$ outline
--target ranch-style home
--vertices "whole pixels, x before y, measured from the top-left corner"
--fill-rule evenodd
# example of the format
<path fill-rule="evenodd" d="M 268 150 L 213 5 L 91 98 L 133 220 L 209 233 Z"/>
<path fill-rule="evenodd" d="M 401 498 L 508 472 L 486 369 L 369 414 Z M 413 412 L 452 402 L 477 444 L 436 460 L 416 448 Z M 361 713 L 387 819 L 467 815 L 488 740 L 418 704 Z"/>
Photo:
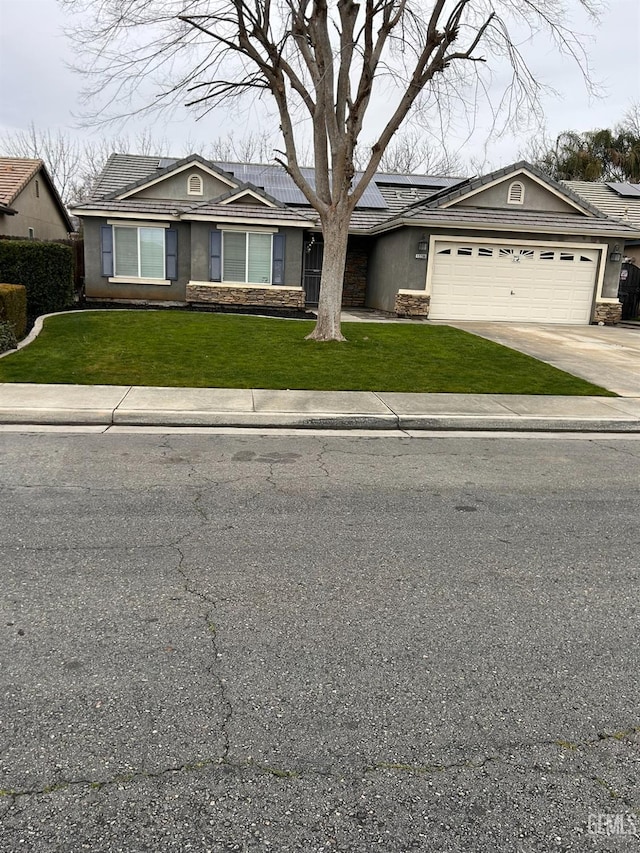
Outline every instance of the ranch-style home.
<path fill-rule="evenodd" d="M 344 292 L 344 307 L 368 307 L 401 315 L 446 320 L 490 320 L 581 324 L 617 322 L 621 313 L 617 295 L 622 256 L 620 246 L 640 236 L 639 227 L 611 218 L 567 187 L 555 182 L 524 161 L 481 177 L 469 179 L 379 173 L 364 193 L 352 217 Z M 194 155 L 181 159 L 115 154 L 110 157 L 90 197 L 71 211 L 83 220 L 85 244 L 85 291 L 87 300 L 300 310 L 317 303 L 324 248 L 318 217 L 295 184 L 280 166 L 213 162 Z M 307 180 L 313 181 L 313 169 L 306 169 Z"/>
<path fill-rule="evenodd" d="M 0 157 L 0 235 L 28 239 L 51 240 L 66 240 L 73 230 L 73 225 L 47 170 L 41 159 L 6 157 Z"/>

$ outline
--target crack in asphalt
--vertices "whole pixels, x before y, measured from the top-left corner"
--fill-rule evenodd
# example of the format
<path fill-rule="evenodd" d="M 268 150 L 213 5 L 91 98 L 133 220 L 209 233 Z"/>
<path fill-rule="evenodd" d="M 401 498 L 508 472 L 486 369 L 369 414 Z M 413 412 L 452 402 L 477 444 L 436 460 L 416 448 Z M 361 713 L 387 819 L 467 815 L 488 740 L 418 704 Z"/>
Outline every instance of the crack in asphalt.
<path fill-rule="evenodd" d="M 625 456 L 629 456 L 636 459 L 640 459 L 640 453 L 633 453 L 630 449 L 626 448 L 622 448 L 617 444 L 609 444 L 602 441 L 598 441 L 599 446 L 604 447 L 608 450 L 616 451 L 616 453 Z M 589 443 L 594 443 L 595 440 L 593 440 Z"/>
<path fill-rule="evenodd" d="M 0 798 L 6 797 L 15 800 L 22 798 L 47 795 L 76 787 L 100 790 L 106 787 L 148 779 L 156 780 L 178 773 L 198 772 L 205 769 L 218 768 L 242 772 L 253 771 L 282 780 L 314 775 L 325 777 L 345 778 L 345 767 L 341 766 L 332 770 L 325 768 L 307 766 L 303 769 L 281 768 L 252 761 L 232 761 L 228 756 L 228 739 L 223 753 L 218 756 L 170 766 L 156 771 L 135 771 L 116 775 L 108 779 L 98 780 L 83 779 L 63 780 L 37 788 L 23 789 L 0 789 Z M 609 792 L 611 797 L 633 810 L 637 808 L 636 804 L 622 794 L 601 776 L 593 773 L 565 768 L 556 768 L 538 762 L 527 764 L 514 760 L 513 745 L 508 745 L 478 759 L 468 759 L 447 763 L 413 764 L 380 761 L 352 767 L 352 772 L 357 775 L 386 772 L 406 773 L 426 776 L 458 771 L 472 771 L 481 770 L 491 764 L 510 762 L 520 769 L 544 775 L 568 776 L 589 779 Z M 559 750 L 577 751 L 588 749 L 608 741 L 634 743 L 630 739 L 640 733 L 640 725 L 634 725 L 627 729 L 610 733 L 602 732 L 595 738 L 572 743 L 560 740 L 545 740 L 527 744 L 525 748 L 553 747 Z M 229 711 L 223 723 L 228 726 L 232 718 L 232 708 L 229 702 Z"/>
<path fill-rule="evenodd" d="M 185 567 L 186 556 L 180 547 L 181 540 L 171 546 L 177 551 L 179 558 L 177 570 L 184 580 L 184 590 L 189 595 L 208 605 L 209 609 L 202 616 L 212 645 L 213 661 L 217 661 L 221 656 L 218 645 L 218 636 L 216 624 L 213 620 L 213 613 L 217 607 L 217 601 L 197 588 L 189 576 Z M 214 662 L 208 668 L 209 672 L 216 684 L 225 712 L 222 722 L 221 729 L 224 745 L 223 753 L 220 760 L 224 761 L 229 752 L 230 744 L 228 728 L 233 716 L 233 708 L 227 692 L 226 680 L 216 670 Z"/>

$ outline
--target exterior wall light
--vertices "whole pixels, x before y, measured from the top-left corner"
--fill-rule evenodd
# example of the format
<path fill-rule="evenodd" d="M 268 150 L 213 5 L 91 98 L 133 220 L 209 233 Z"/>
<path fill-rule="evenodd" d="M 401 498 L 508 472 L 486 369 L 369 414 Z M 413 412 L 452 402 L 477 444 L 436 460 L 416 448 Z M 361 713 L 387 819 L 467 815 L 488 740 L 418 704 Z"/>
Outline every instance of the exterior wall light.
<path fill-rule="evenodd" d="M 620 249 L 620 245 L 616 244 L 613 250 L 609 256 L 609 260 L 613 262 L 620 262 L 622 259 L 622 255 Z"/>
<path fill-rule="evenodd" d="M 424 235 L 423 236 L 418 243 L 417 252 L 420 254 L 427 254 L 429 247 L 429 242 Z"/>

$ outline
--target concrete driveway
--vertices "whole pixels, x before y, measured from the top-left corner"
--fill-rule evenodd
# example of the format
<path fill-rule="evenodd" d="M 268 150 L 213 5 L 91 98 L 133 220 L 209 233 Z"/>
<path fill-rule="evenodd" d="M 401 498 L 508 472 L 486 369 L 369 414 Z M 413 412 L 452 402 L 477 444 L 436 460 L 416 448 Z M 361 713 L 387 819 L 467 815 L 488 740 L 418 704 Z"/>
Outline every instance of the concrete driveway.
<path fill-rule="evenodd" d="M 640 396 L 640 329 L 631 328 L 543 324 L 514 324 L 495 322 L 447 322 L 452 326 L 472 333 L 525 353 L 563 370 L 604 387 L 622 396 Z"/>

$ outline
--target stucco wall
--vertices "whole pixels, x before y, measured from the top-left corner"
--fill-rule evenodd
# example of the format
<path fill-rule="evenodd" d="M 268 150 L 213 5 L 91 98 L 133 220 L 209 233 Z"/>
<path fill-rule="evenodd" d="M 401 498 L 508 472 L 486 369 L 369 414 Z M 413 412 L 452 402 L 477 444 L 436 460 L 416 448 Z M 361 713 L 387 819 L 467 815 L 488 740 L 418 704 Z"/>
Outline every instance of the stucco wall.
<path fill-rule="evenodd" d="M 129 284 L 109 282 L 108 278 L 101 275 L 100 238 L 100 226 L 107 224 L 107 218 L 85 218 L 84 223 L 85 257 L 85 290 L 87 298 L 180 301 L 185 300 L 187 282 L 191 280 L 209 282 L 209 233 L 214 224 L 206 222 L 175 222 L 170 225 L 178 231 L 178 281 L 168 285 Z M 302 229 L 282 228 L 286 235 L 285 250 L 285 286 L 300 287 L 302 270 Z M 128 219 L 128 224 L 134 223 Z"/>
<path fill-rule="evenodd" d="M 424 290 L 426 282 L 426 260 L 415 258 L 418 248 L 418 243 L 425 232 L 418 228 L 402 228 L 379 236 L 371 248 L 369 258 L 367 290 L 365 304 L 369 307 L 390 312 L 394 311 L 395 297 L 398 289 L 409 289 Z"/>
<path fill-rule="evenodd" d="M 623 245 L 623 240 L 616 241 L 612 240 L 608 243 L 607 258 L 603 283 L 602 294 L 603 298 L 616 298 L 618 293 L 619 284 L 622 261 L 614 262 L 609 260 L 609 255 L 617 247 L 620 252 Z"/>
<path fill-rule="evenodd" d="M 194 203 L 215 198 L 230 191 L 232 187 L 196 167 L 193 167 L 167 178 L 135 194 L 135 198 L 153 198 L 190 201 Z M 188 177 L 193 174 L 198 174 L 203 179 L 203 192 L 202 196 L 188 195 L 187 190 Z"/>
<path fill-rule="evenodd" d="M 185 223 L 171 223 L 171 227 L 178 231 L 178 280 L 168 285 L 146 285 L 109 282 L 109 278 L 101 276 L 100 233 L 100 226 L 108 224 L 106 218 L 85 218 L 84 224 L 85 268 L 85 295 L 90 299 L 142 300 L 159 301 L 185 301 L 186 284 L 190 274 L 190 240 L 189 225 Z"/>
<path fill-rule="evenodd" d="M 531 210 L 561 213 L 571 213 L 577 216 L 583 216 L 574 207 L 526 176 L 519 176 L 515 178 L 510 177 L 506 180 L 494 186 L 476 193 L 476 194 L 452 206 L 500 209 Z M 514 180 L 523 183 L 525 190 L 524 205 L 507 204 L 507 196 L 509 187 Z"/>
<path fill-rule="evenodd" d="M 61 216 L 56 202 L 51 194 L 45 179 L 38 175 L 33 178 L 12 203 L 11 207 L 18 210 L 18 214 L 0 216 L 0 233 L 7 235 L 29 238 L 28 228 L 34 228 L 34 238 L 41 240 L 52 240 L 67 239 L 68 235 L 67 224 Z M 38 181 L 39 197 L 36 190 L 36 179 Z"/>

